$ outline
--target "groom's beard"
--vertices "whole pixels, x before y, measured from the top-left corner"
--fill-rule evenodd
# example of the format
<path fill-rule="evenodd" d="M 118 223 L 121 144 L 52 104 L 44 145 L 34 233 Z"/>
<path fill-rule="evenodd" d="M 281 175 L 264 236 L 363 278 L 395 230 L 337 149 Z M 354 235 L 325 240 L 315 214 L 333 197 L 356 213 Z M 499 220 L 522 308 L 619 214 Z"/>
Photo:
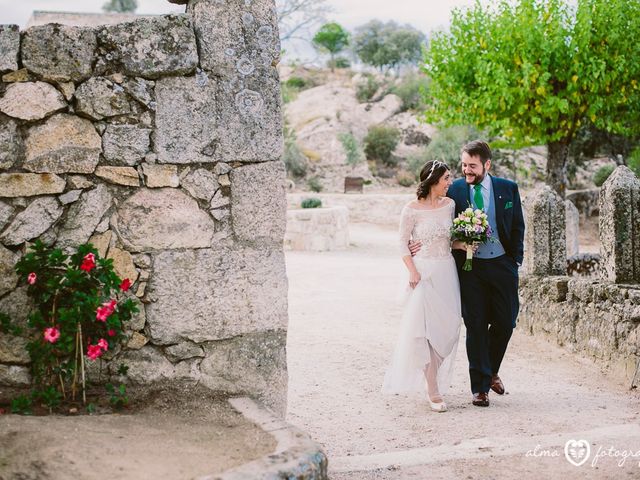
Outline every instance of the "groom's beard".
<path fill-rule="evenodd" d="M 477 175 L 478 174 L 466 175 L 465 174 L 465 179 L 468 184 L 472 185 L 476 185 L 481 183 L 484 179 L 486 175 L 486 170 L 483 165 L 483 170 L 481 174 Z"/>

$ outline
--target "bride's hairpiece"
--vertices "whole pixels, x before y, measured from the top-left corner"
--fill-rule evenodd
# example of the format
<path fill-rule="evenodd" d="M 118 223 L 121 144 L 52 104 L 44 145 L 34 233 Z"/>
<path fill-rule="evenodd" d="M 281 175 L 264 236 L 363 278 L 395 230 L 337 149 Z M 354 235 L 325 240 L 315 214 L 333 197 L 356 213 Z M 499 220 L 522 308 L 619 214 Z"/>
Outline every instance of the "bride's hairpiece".
<path fill-rule="evenodd" d="M 437 168 L 441 165 L 445 165 L 443 164 L 445 163 L 438 160 L 434 160 L 430 172 L 426 179 L 424 181 L 425 183 L 430 179 L 436 168 Z"/>

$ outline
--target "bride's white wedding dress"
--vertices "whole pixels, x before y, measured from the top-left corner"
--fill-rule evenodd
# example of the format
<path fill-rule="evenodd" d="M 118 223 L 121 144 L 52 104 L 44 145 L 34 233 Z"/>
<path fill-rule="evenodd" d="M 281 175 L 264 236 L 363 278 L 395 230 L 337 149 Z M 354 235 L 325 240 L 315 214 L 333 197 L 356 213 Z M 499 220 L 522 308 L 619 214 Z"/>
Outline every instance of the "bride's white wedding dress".
<path fill-rule="evenodd" d="M 451 200 L 444 207 L 430 210 L 416 209 L 407 204 L 401 212 L 400 232 L 401 256 L 409 255 L 408 240 L 422 241 L 422 248 L 412 259 L 422 278 L 415 289 L 410 289 L 407 279 L 407 292 L 403 304 L 403 312 L 399 335 L 390 365 L 385 375 L 382 391 L 388 393 L 424 392 L 426 388 L 425 371 L 433 360 L 440 365 L 437 375 L 438 392 L 443 395 L 450 383 L 462 323 L 459 282 L 455 262 L 450 250 L 451 240 L 450 230 L 454 216 L 455 202 Z"/>

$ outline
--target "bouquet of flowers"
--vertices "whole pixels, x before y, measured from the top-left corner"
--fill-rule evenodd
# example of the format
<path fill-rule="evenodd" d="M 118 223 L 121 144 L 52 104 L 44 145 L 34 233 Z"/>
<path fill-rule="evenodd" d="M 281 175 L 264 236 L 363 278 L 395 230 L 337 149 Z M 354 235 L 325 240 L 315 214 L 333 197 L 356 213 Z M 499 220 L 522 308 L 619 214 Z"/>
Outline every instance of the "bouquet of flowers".
<path fill-rule="evenodd" d="M 483 211 L 478 209 L 474 210 L 470 207 L 458 215 L 454 220 L 451 230 L 452 238 L 466 243 L 466 259 L 462 269 L 465 271 L 472 271 L 473 243 L 486 243 L 490 238 L 492 234 L 487 215 Z"/>

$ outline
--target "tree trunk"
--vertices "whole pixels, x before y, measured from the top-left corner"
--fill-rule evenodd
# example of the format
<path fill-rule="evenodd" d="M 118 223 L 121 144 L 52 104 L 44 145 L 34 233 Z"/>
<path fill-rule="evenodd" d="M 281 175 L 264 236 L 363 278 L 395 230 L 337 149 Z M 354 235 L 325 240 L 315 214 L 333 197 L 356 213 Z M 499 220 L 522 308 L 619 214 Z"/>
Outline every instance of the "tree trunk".
<path fill-rule="evenodd" d="M 548 149 L 547 168 L 546 183 L 556 191 L 563 199 L 565 198 L 567 183 L 566 169 L 569 147 L 569 143 L 568 139 L 562 139 L 562 140 L 551 142 L 547 144 Z"/>

